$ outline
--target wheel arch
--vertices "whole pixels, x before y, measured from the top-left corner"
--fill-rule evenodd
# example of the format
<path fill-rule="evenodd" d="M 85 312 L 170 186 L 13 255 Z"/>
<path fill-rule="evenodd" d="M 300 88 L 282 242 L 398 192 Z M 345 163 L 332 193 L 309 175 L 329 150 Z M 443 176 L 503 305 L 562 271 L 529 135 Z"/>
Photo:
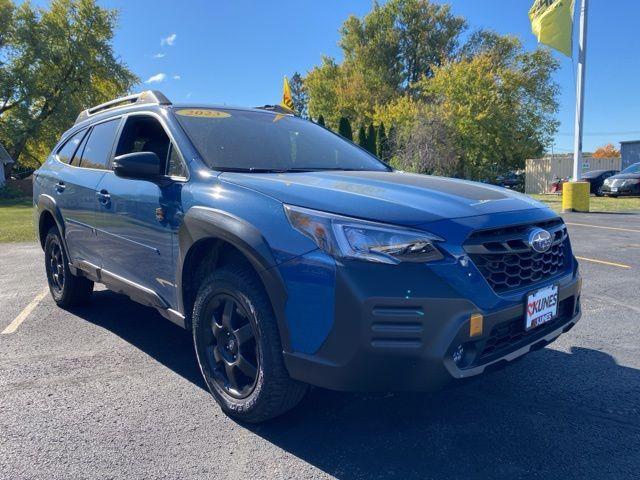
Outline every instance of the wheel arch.
<path fill-rule="evenodd" d="M 178 245 L 177 286 L 179 306 L 185 317 L 185 326 L 191 328 L 191 311 L 199 283 L 204 275 L 202 270 L 197 269 L 201 265 L 218 267 L 230 262 L 238 260 L 238 255 L 251 266 L 262 283 L 269 298 L 277 321 L 283 348 L 288 352 L 290 342 L 285 317 L 285 310 L 287 295 L 284 282 L 278 270 L 269 245 L 257 228 L 245 220 L 219 210 L 203 207 L 192 207 L 186 213 L 178 234 Z"/>
<path fill-rule="evenodd" d="M 40 245 L 44 249 L 45 242 L 47 233 L 50 228 L 55 225 L 58 229 L 64 248 L 68 253 L 65 236 L 65 225 L 63 217 L 57 204 L 54 198 L 45 194 L 41 194 L 38 198 L 37 206 L 38 212 L 38 217 L 37 232 Z"/>

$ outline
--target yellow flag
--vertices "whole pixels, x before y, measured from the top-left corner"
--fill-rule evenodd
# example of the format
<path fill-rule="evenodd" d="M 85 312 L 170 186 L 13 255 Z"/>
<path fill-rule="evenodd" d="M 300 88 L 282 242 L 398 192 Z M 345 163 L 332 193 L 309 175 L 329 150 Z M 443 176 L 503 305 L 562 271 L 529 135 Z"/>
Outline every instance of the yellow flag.
<path fill-rule="evenodd" d="M 535 0 L 529 12 L 529 17 L 531 21 L 532 31 L 537 37 L 538 41 L 551 47 L 561 52 L 570 57 L 572 56 L 572 36 L 574 5 L 575 0 Z"/>
<path fill-rule="evenodd" d="M 294 106 L 293 100 L 288 80 L 286 76 L 284 77 L 283 94 L 281 105 L 288 110 L 295 111 Z"/>

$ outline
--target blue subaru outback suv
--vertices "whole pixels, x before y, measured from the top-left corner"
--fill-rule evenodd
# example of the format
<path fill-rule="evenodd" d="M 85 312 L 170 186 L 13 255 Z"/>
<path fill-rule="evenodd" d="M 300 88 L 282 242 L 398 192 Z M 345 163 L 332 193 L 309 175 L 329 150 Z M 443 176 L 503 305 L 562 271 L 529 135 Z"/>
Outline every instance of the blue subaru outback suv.
<path fill-rule="evenodd" d="M 574 326 L 580 316 L 581 281 L 563 220 L 530 197 L 497 187 L 454 179 L 397 172 L 364 150 L 328 130 L 273 107 L 249 109 L 173 104 L 160 92 L 150 91 L 109 102 L 82 112 L 37 173 L 34 190 L 35 215 L 51 294 L 63 309 L 89 300 L 95 281 L 157 310 L 166 318 L 192 331 L 197 359 L 209 389 L 224 411 L 243 421 L 258 422 L 282 413 L 300 402 L 309 385 L 347 391 L 380 390 L 429 390 L 500 367 L 533 350 L 543 347 Z"/>

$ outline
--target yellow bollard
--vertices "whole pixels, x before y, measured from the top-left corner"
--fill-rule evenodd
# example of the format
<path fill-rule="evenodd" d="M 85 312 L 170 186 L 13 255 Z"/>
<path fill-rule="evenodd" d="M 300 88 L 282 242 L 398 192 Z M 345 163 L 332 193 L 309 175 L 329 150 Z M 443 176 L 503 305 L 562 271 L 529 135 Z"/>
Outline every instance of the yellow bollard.
<path fill-rule="evenodd" d="M 590 183 L 581 181 L 577 182 L 567 182 L 563 184 L 562 195 L 562 212 L 589 212 L 590 192 Z"/>

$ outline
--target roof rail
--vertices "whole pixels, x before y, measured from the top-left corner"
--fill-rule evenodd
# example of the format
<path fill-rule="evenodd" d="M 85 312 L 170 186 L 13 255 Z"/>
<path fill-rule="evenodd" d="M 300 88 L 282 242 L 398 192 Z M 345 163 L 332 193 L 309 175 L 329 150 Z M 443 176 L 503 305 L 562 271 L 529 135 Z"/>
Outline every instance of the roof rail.
<path fill-rule="evenodd" d="M 281 114 L 295 115 L 295 112 L 287 108 L 280 105 L 265 105 L 261 106 L 258 106 L 253 108 L 259 109 L 266 110 L 274 112 Z"/>
<path fill-rule="evenodd" d="M 133 105 L 150 104 L 167 105 L 171 105 L 171 101 L 162 93 L 156 90 L 149 90 L 139 93 L 130 95 L 112 100 L 96 106 L 83 110 L 78 116 L 75 122 L 77 124 L 87 119 L 91 116 L 108 110 Z"/>

